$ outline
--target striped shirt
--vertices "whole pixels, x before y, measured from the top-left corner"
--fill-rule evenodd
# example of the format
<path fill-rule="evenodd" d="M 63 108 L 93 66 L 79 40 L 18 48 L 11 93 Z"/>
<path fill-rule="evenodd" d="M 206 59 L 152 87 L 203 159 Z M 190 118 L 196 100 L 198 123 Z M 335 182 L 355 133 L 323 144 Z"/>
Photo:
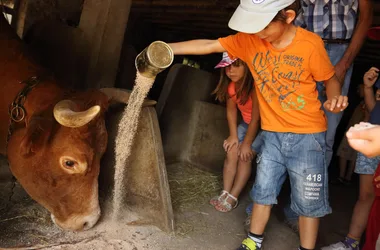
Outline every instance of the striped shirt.
<path fill-rule="evenodd" d="M 358 10 L 359 0 L 301 0 L 302 4 L 302 7 L 298 16 L 295 22 L 296 25 L 318 34 L 323 39 L 351 39 L 355 28 Z"/>

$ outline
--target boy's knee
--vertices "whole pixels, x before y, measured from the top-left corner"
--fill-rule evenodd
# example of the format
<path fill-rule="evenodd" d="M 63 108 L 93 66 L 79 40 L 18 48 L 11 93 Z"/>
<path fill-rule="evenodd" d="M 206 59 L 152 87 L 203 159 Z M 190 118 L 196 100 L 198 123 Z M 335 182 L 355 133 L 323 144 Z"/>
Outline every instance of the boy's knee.
<path fill-rule="evenodd" d="M 301 204 L 292 203 L 291 208 L 294 212 L 300 216 L 306 217 L 309 218 L 320 218 L 325 216 L 326 215 L 331 213 L 331 209 L 328 204 L 324 202 L 320 204 L 304 201 L 304 202 L 305 203 Z"/>
<path fill-rule="evenodd" d="M 277 202 L 276 187 L 272 184 L 274 183 L 269 181 L 267 182 L 262 182 L 262 181 L 259 183 L 255 183 L 251 191 L 251 197 L 255 203 L 262 205 L 270 205 L 277 204 Z"/>

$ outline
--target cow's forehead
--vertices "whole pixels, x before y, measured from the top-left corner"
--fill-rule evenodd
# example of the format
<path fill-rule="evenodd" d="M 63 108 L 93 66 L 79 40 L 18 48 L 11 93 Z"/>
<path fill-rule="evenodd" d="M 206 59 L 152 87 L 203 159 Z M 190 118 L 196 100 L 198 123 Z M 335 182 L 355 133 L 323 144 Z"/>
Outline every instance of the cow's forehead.
<path fill-rule="evenodd" d="M 91 123 L 81 127 L 77 128 L 72 128 L 64 127 L 60 125 L 55 134 L 54 137 L 55 144 L 61 145 L 63 147 L 68 147 L 75 148 L 81 151 L 88 151 L 92 152 L 100 146 L 103 148 L 103 146 L 101 145 L 107 134 L 104 121 L 100 119 L 96 119 L 93 121 Z"/>

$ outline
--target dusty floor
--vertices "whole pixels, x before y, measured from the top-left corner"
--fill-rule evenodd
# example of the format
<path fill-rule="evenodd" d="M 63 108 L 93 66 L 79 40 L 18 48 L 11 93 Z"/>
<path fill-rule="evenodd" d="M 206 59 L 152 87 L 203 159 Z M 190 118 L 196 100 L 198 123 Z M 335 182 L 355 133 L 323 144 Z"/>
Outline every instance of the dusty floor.
<path fill-rule="evenodd" d="M 103 216 L 98 224 L 90 231 L 79 233 L 71 233 L 63 232 L 55 227 L 50 221 L 50 217 L 46 210 L 31 200 L 17 183 L 11 177 L 8 169 L 3 159 L 0 165 L 0 248 L 41 249 L 100 249 L 104 250 L 113 249 L 139 250 L 146 249 L 235 249 L 245 236 L 243 225 L 245 218 L 245 208 L 248 203 L 248 197 L 246 191 L 240 199 L 240 205 L 234 210 L 227 214 L 218 212 L 207 203 L 208 197 L 204 203 L 193 204 L 180 210 L 175 210 L 176 232 L 172 234 L 167 234 L 152 226 L 146 225 L 136 226 L 134 222 L 139 219 L 136 215 L 126 211 L 124 218 L 116 222 L 110 220 Z M 334 212 L 322 220 L 320 234 L 318 242 L 319 246 L 339 240 L 345 234 L 356 195 L 355 187 L 339 187 L 331 186 L 331 201 Z M 281 222 L 282 217 L 280 207 L 284 202 L 282 198 L 279 206 L 274 207 L 270 221 L 266 231 L 266 236 L 264 245 L 265 249 L 281 250 L 296 249 L 298 245 L 298 237 Z M 286 191 L 281 195 L 286 198 Z"/>

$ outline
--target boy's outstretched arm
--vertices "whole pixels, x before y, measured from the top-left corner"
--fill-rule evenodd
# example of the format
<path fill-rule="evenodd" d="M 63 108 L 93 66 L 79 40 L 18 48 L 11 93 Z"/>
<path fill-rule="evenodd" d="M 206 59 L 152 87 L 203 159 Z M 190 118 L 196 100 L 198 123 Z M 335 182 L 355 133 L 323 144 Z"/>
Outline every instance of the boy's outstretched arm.
<path fill-rule="evenodd" d="M 222 46 L 218 40 L 217 40 L 198 39 L 200 40 L 192 40 L 183 42 L 173 43 L 169 43 L 169 45 L 172 49 L 174 53 L 174 55 L 202 55 L 214 53 L 221 53 L 226 51 Z"/>
<path fill-rule="evenodd" d="M 323 82 L 325 83 L 326 89 L 327 101 L 323 104 L 326 110 L 327 110 L 334 113 L 338 113 L 344 110 L 348 105 L 348 100 L 347 96 L 342 96 L 341 93 L 341 88 L 340 83 L 337 78 L 335 74 L 331 77 L 331 78 Z"/>

